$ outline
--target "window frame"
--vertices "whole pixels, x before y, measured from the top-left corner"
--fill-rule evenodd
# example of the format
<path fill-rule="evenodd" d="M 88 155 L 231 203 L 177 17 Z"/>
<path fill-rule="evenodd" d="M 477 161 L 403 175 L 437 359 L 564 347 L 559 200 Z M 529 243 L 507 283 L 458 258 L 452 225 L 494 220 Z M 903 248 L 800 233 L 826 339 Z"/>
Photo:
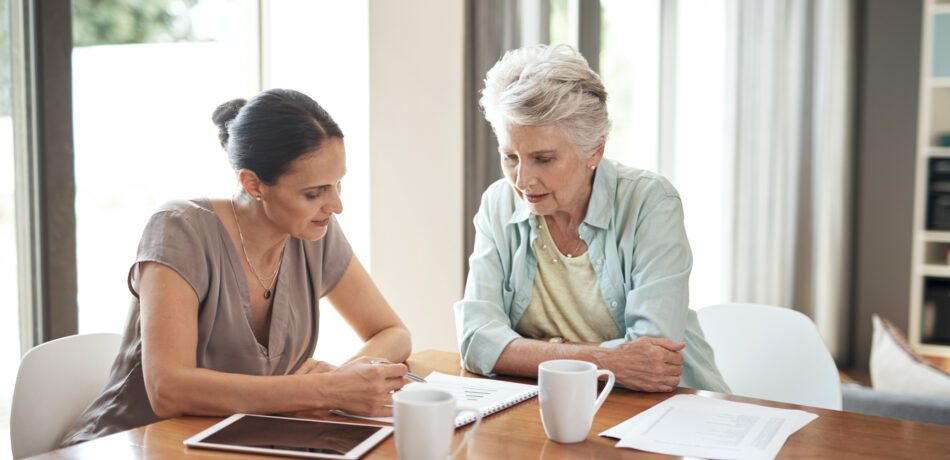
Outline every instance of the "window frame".
<path fill-rule="evenodd" d="M 14 126 L 14 161 L 19 308 L 21 354 L 42 342 L 77 333 L 75 202 L 71 92 L 72 16 L 70 0 L 10 0 L 11 51 L 12 115 Z"/>

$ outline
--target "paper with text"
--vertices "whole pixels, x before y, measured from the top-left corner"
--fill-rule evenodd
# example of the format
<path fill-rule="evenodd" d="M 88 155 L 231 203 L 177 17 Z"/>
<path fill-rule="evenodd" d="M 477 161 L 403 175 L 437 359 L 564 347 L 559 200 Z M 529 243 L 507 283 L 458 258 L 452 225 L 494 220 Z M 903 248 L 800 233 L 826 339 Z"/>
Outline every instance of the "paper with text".
<path fill-rule="evenodd" d="M 721 459 L 773 459 L 789 437 L 815 419 L 817 415 L 799 410 L 782 409 L 691 395 L 676 395 L 602 433 L 601 436 L 620 438 L 617 447 L 636 449 L 663 454 Z"/>

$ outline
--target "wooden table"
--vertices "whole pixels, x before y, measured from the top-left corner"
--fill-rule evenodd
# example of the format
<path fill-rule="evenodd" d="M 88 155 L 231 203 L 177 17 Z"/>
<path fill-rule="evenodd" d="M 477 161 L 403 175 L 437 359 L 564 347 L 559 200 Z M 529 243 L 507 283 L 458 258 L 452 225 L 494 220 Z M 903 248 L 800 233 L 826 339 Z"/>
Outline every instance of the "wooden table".
<path fill-rule="evenodd" d="M 820 416 L 788 439 L 778 458 L 858 458 L 877 457 L 919 459 L 950 458 L 950 427 L 856 414 L 685 389 L 679 389 L 676 393 L 693 394 L 783 408 L 803 409 Z M 596 416 L 586 442 L 568 445 L 557 444 L 547 439 L 540 420 L 538 403 L 536 398 L 485 418 L 473 441 L 461 457 L 471 459 L 559 459 L 564 458 L 603 459 L 667 457 L 635 450 L 614 448 L 616 440 L 599 437 L 598 433 L 668 398 L 670 394 L 649 394 L 615 388 Z M 196 458 L 265 458 L 255 455 L 186 448 L 182 441 L 215 423 L 221 418 L 203 417 L 181 417 L 163 421 L 36 457 L 43 459 L 73 459 Z M 412 372 L 423 375 L 435 370 L 450 374 L 473 376 L 460 370 L 458 354 L 438 351 L 423 351 L 413 355 L 408 362 Z M 390 437 L 363 458 L 378 459 L 396 459 L 394 437 Z M 468 429 L 464 427 L 456 431 L 456 443 Z M 354 421 L 328 415 L 326 420 Z"/>

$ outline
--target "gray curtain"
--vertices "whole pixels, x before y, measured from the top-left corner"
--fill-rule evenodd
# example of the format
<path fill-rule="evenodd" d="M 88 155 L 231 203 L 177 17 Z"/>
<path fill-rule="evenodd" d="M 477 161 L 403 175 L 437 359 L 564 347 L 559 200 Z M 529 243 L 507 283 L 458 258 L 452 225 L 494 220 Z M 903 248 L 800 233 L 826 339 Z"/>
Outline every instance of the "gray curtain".
<path fill-rule="evenodd" d="M 466 4 L 467 21 L 465 67 L 465 115 L 464 205 L 465 231 L 465 277 L 468 271 L 467 261 L 474 245 L 474 228 L 471 222 L 477 212 L 482 194 L 487 187 L 502 176 L 498 154 L 497 142 L 489 124 L 484 118 L 478 104 L 486 73 L 508 50 L 531 44 L 548 42 L 548 0 L 468 0 Z"/>
<path fill-rule="evenodd" d="M 797 309 L 812 318 L 835 359 L 847 357 L 850 272 L 851 179 L 850 128 L 850 0 L 831 1 L 731 0 L 730 5 L 731 31 L 735 32 L 732 61 L 733 131 L 731 193 L 731 298 L 735 301 L 779 305 Z"/>

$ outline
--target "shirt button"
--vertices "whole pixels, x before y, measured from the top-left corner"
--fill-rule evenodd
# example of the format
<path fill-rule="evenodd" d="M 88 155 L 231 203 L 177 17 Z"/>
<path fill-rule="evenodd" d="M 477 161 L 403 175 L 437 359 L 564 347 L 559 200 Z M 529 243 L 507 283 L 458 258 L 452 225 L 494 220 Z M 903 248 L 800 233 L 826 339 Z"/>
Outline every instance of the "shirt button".
<path fill-rule="evenodd" d="M 618 301 L 612 301 L 611 304 L 611 306 L 616 307 L 618 303 L 616 302 Z"/>

